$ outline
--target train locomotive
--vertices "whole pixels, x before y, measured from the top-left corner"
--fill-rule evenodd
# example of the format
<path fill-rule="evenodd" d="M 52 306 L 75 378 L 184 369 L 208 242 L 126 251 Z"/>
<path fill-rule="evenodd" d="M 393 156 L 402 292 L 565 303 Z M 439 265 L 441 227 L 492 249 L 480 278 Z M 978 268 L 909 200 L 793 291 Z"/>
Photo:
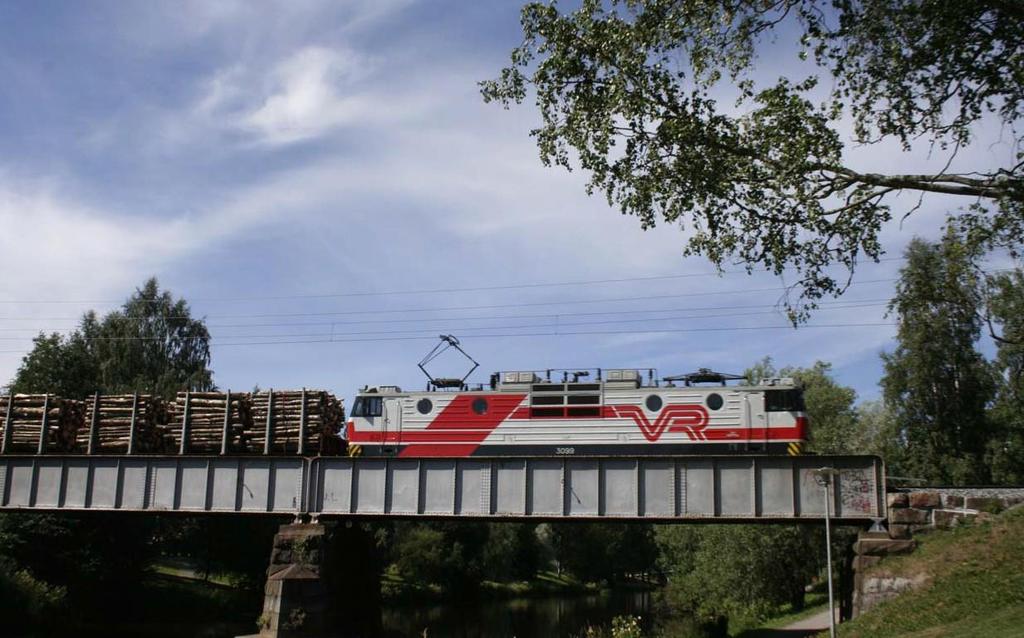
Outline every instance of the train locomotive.
<path fill-rule="evenodd" d="M 652 370 L 645 375 L 637 369 L 506 371 L 492 374 L 489 384 L 470 388 L 463 379 L 432 379 L 424 391 L 407 392 L 396 386 L 366 386 L 357 394 L 346 426 L 350 453 L 372 456 L 425 457 L 728 454 L 799 454 L 807 439 L 808 425 L 801 389 L 789 378 L 766 379 L 756 384 L 729 383 L 746 379 L 702 369 L 694 373 L 655 380 Z"/>

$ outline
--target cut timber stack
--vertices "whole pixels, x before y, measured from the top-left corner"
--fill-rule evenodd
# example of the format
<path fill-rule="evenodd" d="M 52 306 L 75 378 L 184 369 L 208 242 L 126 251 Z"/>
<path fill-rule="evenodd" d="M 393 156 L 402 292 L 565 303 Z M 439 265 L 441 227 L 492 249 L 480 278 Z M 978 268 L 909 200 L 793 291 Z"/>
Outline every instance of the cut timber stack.
<path fill-rule="evenodd" d="M 44 413 L 47 433 L 42 451 L 70 452 L 74 447 L 77 433 L 83 424 L 81 405 L 74 401 L 62 399 L 53 395 L 33 394 L 14 394 L 0 397 L 0 427 L 5 452 L 35 453 L 39 451 L 40 437 L 44 423 Z"/>
<path fill-rule="evenodd" d="M 344 444 L 339 434 L 345 419 L 343 404 L 333 394 L 319 390 L 299 391 L 274 391 L 251 394 L 252 408 L 252 426 L 246 437 L 246 447 L 248 451 L 262 453 L 265 449 L 268 418 L 271 432 L 269 449 L 271 454 L 291 454 L 299 451 L 299 435 L 304 414 L 305 421 L 304 454 L 338 455 L 344 452 Z"/>
<path fill-rule="evenodd" d="M 250 395 L 245 393 L 195 392 L 179 392 L 175 400 L 175 419 L 172 426 L 173 437 L 176 445 L 180 446 L 182 431 L 182 423 L 187 407 L 189 427 L 189 439 L 186 451 L 201 453 L 220 453 L 224 435 L 225 418 L 227 421 L 228 431 L 226 453 L 240 452 L 245 451 L 244 437 L 252 422 L 250 402 Z"/>
<path fill-rule="evenodd" d="M 93 453 L 128 453 L 132 434 L 133 419 L 135 428 L 132 453 L 165 453 L 174 451 L 167 423 L 171 416 L 166 405 L 160 397 L 151 395 L 104 395 L 93 395 L 85 401 L 85 432 L 78 437 L 77 450 L 87 449 L 89 433 L 95 420 L 96 438 Z"/>
<path fill-rule="evenodd" d="M 62 399 L 53 395 L 35 395 L 23 394 L 0 396 L 0 438 L 5 453 L 110 454 L 175 454 L 179 452 L 205 454 L 265 454 L 337 455 L 346 453 L 346 445 L 340 434 L 345 418 L 343 403 L 331 393 L 318 390 L 250 393 L 184 392 L 178 394 L 174 403 L 168 404 L 158 396 L 145 394 L 93 395 L 83 402 Z M 183 426 L 186 422 L 188 441 L 181 447 Z M 44 443 L 40 447 L 40 437 L 45 424 L 46 432 Z M 300 446 L 300 432 L 305 432 Z"/>

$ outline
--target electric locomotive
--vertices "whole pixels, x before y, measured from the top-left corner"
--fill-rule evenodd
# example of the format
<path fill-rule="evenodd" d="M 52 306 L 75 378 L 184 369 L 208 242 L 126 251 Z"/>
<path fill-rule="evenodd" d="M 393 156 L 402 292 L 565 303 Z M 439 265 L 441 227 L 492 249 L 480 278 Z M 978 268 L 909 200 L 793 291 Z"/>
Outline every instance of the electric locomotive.
<path fill-rule="evenodd" d="M 567 371 L 508 371 L 492 374 L 489 384 L 470 388 L 463 379 L 431 379 L 425 391 L 407 392 L 396 386 L 365 386 L 356 396 L 346 428 L 350 450 L 368 456 L 429 457 L 727 454 L 798 454 L 807 439 L 808 425 L 801 389 L 789 378 L 766 379 L 756 384 L 728 384 L 745 378 L 702 370 L 691 374 L 655 379 L 653 370 L 644 375 L 637 369 Z"/>

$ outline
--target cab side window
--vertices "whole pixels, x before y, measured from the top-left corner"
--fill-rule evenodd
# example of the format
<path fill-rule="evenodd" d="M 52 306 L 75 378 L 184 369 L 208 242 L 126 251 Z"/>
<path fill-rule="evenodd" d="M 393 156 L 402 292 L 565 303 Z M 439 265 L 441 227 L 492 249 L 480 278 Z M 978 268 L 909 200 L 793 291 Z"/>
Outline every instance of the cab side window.
<path fill-rule="evenodd" d="M 381 397 L 371 397 L 363 396 L 355 399 L 352 411 L 352 416 L 370 417 L 377 416 L 381 416 L 383 411 L 383 401 Z"/>
<path fill-rule="evenodd" d="M 801 390 L 795 389 L 789 390 L 769 390 L 765 391 L 765 412 L 783 412 L 804 411 L 804 402 Z"/>

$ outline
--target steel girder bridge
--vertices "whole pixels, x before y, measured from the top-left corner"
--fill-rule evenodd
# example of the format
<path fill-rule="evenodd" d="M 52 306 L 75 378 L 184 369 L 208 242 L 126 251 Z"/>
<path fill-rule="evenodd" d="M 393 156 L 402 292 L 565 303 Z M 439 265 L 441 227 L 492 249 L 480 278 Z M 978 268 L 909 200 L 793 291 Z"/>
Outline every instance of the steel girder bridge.
<path fill-rule="evenodd" d="M 276 515 L 305 519 L 387 517 L 466 518 L 496 520 L 626 520 L 660 522 L 821 522 L 828 499 L 830 516 L 840 523 L 862 524 L 886 518 L 884 464 L 875 456 L 758 456 L 434 458 L 390 458 L 227 456 L 188 456 L 0 455 L 0 511 L 73 512 L 117 512 Z M 830 492 L 824 494 L 820 468 L 833 468 Z"/>

